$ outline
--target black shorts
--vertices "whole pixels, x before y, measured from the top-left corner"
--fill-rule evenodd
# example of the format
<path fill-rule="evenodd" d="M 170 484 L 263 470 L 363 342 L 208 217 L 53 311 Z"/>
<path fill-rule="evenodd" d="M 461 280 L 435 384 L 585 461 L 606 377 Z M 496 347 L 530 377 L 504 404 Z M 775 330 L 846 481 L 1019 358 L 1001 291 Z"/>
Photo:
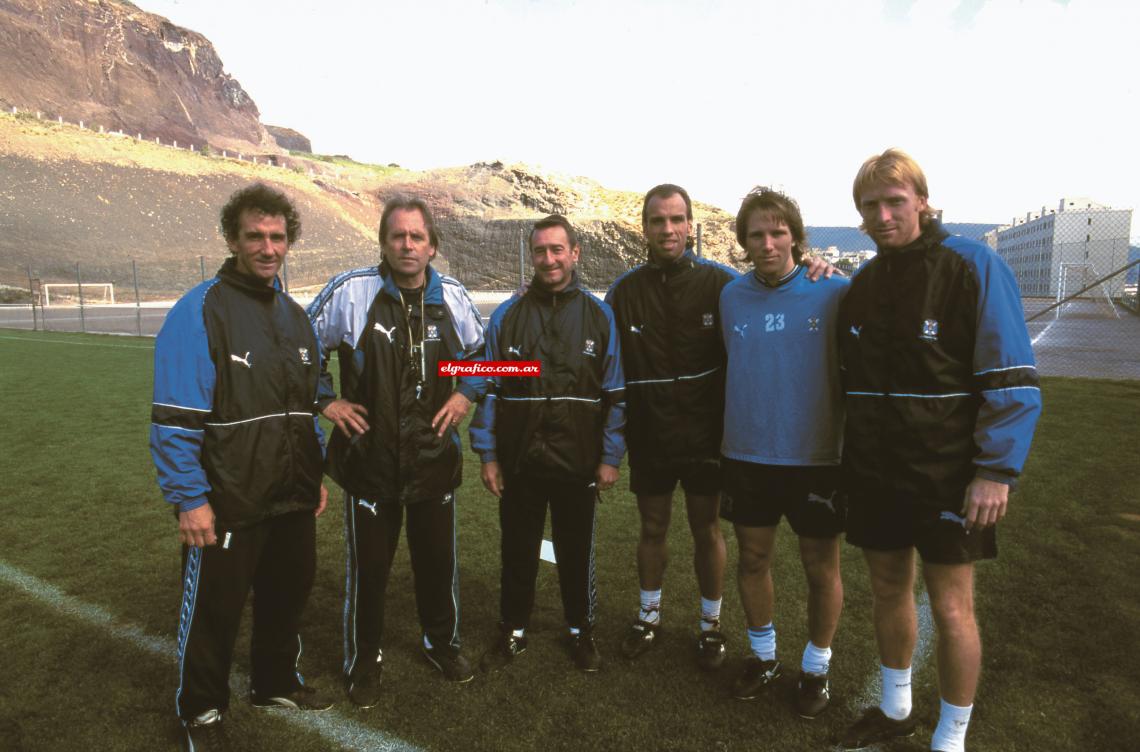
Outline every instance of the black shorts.
<path fill-rule="evenodd" d="M 801 537 L 816 538 L 832 538 L 843 532 L 846 513 L 845 497 L 839 490 L 840 470 L 838 466 L 783 466 L 762 464 L 722 458 L 721 468 L 722 494 L 720 517 L 742 527 L 775 527 L 785 515 L 794 532 Z"/>
<path fill-rule="evenodd" d="M 630 491 L 637 495 L 671 495 L 679 481 L 686 494 L 693 496 L 714 496 L 721 493 L 719 459 L 706 460 L 667 462 L 653 462 L 630 469 Z"/>
<path fill-rule="evenodd" d="M 981 530 L 966 531 L 964 519 L 955 511 L 944 510 L 930 504 L 912 503 L 853 493 L 849 495 L 848 508 L 847 542 L 865 549 L 880 551 L 892 551 L 914 547 L 924 562 L 939 564 L 961 564 L 997 557 L 996 532 L 994 525 Z"/>

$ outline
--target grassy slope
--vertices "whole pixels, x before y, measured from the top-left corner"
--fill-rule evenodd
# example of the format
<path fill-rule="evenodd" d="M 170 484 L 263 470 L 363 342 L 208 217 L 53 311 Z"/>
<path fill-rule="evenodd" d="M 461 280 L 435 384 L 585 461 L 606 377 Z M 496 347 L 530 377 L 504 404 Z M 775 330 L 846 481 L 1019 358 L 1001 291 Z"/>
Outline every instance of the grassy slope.
<path fill-rule="evenodd" d="M 601 510 L 598 551 L 601 649 L 608 663 L 599 677 L 576 674 L 560 651 L 561 621 L 554 568 L 542 566 L 531 649 L 511 670 L 457 688 L 441 682 L 420 660 L 406 548 L 398 556 L 390 589 L 385 700 L 369 713 L 340 704 L 341 712 L 428 749 L 579 749 L 583 748 L 690 749 L 818 749 L 852 717 L 854 701 L 875 669 L 866 580 L 858 553 L 844 546 L 846 607 L 832 668 L 837 707 L 813 725 L 792 718 L 785 701 L 790 682 L 778 688 L 779 697 L 748 704 L 729 701 L 726 688 L 744 651 L 743 622 L 735 592 L 726 593 L 725 612 L 733 663 L 720 675 L 700 675 L 693 669 L 689 633 L 695 621 L 696 596 L 682 516 L 678 514 L 672 536 L 674 556 L 666 588 L 664 645 L 632 667 L 615 654 L 619 635 L 635 604 L 636 511 L 626 491 L 610 494 Z M 986 673 L 970 742 L 975 750 L 1122 748 L 1140 732 L 1137 658 L 1131 648 L 1138 622 L 1138 522 L 1120 515 L 1140 513 L 1135 495 L 1136 413 L 1140 384 L 1053 379 L 1046 382 L 1046 411 L 1022 489 L 1002 530 L 1002 559 L 979 568 L 979 610 L 986 639 Z M 149 406 L 151 341 L 127 338 L 0 331 L 0 407 L 8 417 L 1 428 L 0 559 L 161 638 L 173 638 L 179 583 L 174 525 L 157 492 L 146 446 Z M 174 667 L 77 620 L 59 616 L 8 584 L 0 584 L 0 637 L 3 679 L 0 683 L 0 749 L 78 749 L 103 732 L 116 749 L 151 749 L 170 734 Z M 497 613 L 498 550 L 495 504 L 479 487 L 475 458 L 468 452 L 459 510 L 464 636 L 473 660 L 493 634 Z M 318 525 L 319 573 L 306 618 L 306 676 L 334 688 L 340 661 L 340 610 L 343 567 L 339 502 Z M 777 622 L 784 659 L 794 667 L 803 643 L 803 586 L 787 531 L 777 559 Z M 239 699 L 232 719 L 267 748 L 326 750 L 325 742 L 251 710 Z M 916 681 L 918 710 L 930 717 L 935 701 L 931 658 Z M 246 635 L 238 640 L 237 666 L 246 668 Z M 926 736 L 894 748 L 923 750 Z"/>
<path fill-rule="evenodd" d="M 503 265 L 502 252 L 513 262 L 514 234 L 504 245 L 491 225 L 502 220 L 534 221 L 553 196 L 561 196 L 573 221 L 603 234 L 600 257 L 640 258 L 640 193 L 610 190 L 586 178 L 541 173 L 523 165 L 445 168 L 421 172 L 357 163 L 344 158 L 295 153 L 287 158 L 297 171 L 230 159 L 208 158 L 202 154 L 0 112 L 0 172 L 9 179 L 0 183 L 0 225 L 7 217 L 12 230 L 0 236 L 0 283 L 24 287 L 29 265 L 33 275 L 50 282 L 74 281 L 76 261 L 82 264 L 88 281 L 110 281 L 127 292 L 132 286 L 131 258 L 138 262 L 141 290 L 164 297 L 187 290 L 199 277 L 198 256 L 204 256 L 212 269 L 225 252 L 216 228 L 218 208 L 235 188 L 257 179 L 273 183 L 296 198 L 305 225 L 301 243 L 290 253 L 290 286 L 317 290 L 334 273 L 376 261 L 375 229 L 380 209 L 377 195 L 407 192 L 429 198 L 440 220 L 464 221 L 461 241 L 445 232 L 440 256 L 455 260 L 457 270 L 465 264 L 513 270 L 513 263 Z M 727 264 L 735 243 L 729 214 L 699 202 L 694 206 L 695 221 L 702 224 L 704 253 Z M 477 275 L 470 282 L 490 283 Z"/>
<path fill-rule="evenodd" d="M 372 171 L 343 169 L 338 191 L 320 187 L 315 179 L 295 171 L 231 159 L 209 158 L 199 153 L 8 115 L 0 115 L 0 171 L 7 180 L 0 182 L 0 223 L 11 226 L 0 238 L 0 281 L 25 287 L 28 267 L 45 281 L 74 281 L 76 261 L 82 264 L 88 281 L 113 281 L 126 293 L 131 287 L 131 258 L 137 260 L 142 291 L 183 292 L 197 279 L 198 255 L 205 256 L 211 270 L 227 254 L 217 226 L 219 209 L 234 190 L 254 181 L 265 181 L 292 195 L 303 217 L 303 236 L 291 255 L 292 275 L 299 283 L 316 284 L 361 259 L 375 257 L 376 204 L 359 185 L 376 179 Z"/>

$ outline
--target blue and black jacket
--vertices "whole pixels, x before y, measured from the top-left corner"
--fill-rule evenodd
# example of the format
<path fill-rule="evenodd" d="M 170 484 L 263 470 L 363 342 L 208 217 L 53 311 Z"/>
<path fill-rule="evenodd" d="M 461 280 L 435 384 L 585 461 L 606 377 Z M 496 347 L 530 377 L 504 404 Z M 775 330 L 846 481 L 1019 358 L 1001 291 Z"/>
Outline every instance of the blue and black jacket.
<path fill-rule="evenodd" d="M 618 467 L 625 452 L 624 429 L 624 382 L 619 341 L 611 308 L 579 288 L 576 272 L 569 286 L 558 292 L 550 292 L 533 279 L 526 293 L 502 303 L 492 315 L 486 337 L 486 361 L 541 361 L 541 377 L 493 377 L 490 392 L 478 409 L 470 427 L 471 445 L 484 463 L 498 461 L 505 476 L 523 474 L 566 482 L 592 483 L 599 463 Z"/>
<path fill-rule="evenodd" d="M 958 512 L 966 486 L 976 476 L 1013 485 L 1024 465 L 1041 407 L 1041 394 L 1017 284 L 1008 266 L 987 245 L 948 234 L 935 221 L 912 244 L 900 249 L 885 249 L 859 270 L 840 308 L 838 327 L 847 412 L 843 463 L 849 491 L 904 503 L 926 504 Z"/>
<path fill-rule="evenodd" d="M 690 247 L 672 264 L 659 265 L 651 259 L 618 278 L 607 292 L 606 302 L 611 306 L 620 336 L 627 390 L 628 418 L 627 435 L 631 468 L 647 467 L 679 461 L 701 461 L 719 459 L 723 427 L 726 353 L 721 336 L 719 297 L 724 286 L 740 275 L 728 267 L 696 256 Z"/>
<path fill-rule="evenodd" d="M 276 285 L 271 287 L 239 273 L 232 258 L 227 260 L 214 278 L 200 284 L 183 296 L 167 315 L 155 345 L 154 394 L 150 443 L 161 492 L 178 511 L 189 511 L 209 502 L 220 527 L 241 528 L 279 514 L 317 508 L 322 471 L 322 440 L 314 413 L 320 365 L 316 339 L 304 310 Z"/>
<path fill-rule="evenodd" d="M 456 390 L 475 403 L 486 394 L 486 378 L 479 376 L 450 377 L 438 375 L 439 360 L 478 360 L 483 350 L 483 323 L 465 288 L 455 280 L 426 267 L 423 293 L 403 294 L 385 265 L 349 271 L 333 278 L 308 308 L 324 356 L 336 349 L 340 365 L 341 397 L 365 406 L 370 430 L 353 441 L 335 429 L 330 440 L 326 472 L 352 496 L 377 502 L 415 503 L 444 496 L 460 486 L 462 463 L 459 433 L 449 425 L 441 439 L 431 427 L 431 420 Z M 336 398 L 331 375 L 324 371 L 319 401 L 322 407 Z"/>

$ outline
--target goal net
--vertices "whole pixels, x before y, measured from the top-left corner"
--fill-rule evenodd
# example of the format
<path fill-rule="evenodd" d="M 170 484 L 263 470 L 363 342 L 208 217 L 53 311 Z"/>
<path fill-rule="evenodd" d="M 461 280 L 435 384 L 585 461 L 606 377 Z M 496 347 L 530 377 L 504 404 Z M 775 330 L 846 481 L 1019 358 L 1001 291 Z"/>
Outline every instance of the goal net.
<path fill-rule="evenodd" d="M 1106 317 L 1119 318 L 1119 314 L 1113 301 L 1105 279 L 1101 278 L 1091 263 L 1062 263 L 1059 270 L 1057 294 L 1057 301 L 1062 304 L 1056 308 L 1056 318 L 1089 316 L 1101 318 Z"/>
<path fill-rule="evenodd" d="M 81 301 L 84 305 L 111 304 L 115 303 L 113 283 L 90 283 L 84 282 L 81 287 L 76 283 L 43 283 L 41 287 L 43 307 L 79 305 Z"/>

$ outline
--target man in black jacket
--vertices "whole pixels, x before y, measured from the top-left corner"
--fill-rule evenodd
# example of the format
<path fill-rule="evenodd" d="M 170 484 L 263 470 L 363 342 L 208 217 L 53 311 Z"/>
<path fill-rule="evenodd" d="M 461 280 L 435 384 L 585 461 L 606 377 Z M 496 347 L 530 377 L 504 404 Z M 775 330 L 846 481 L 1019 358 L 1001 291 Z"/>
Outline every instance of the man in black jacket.
<path fill-rule="evenodd" d="M 725 641 L 719 622 L 726 552 L 719 521 L 719 458 L 723 422 L 725 353 L 720 334 L 718 302 L 721 289 L 738 275 L 731 269 L 694 255 L 689 236 L 693 215 L 690 197 L 682 187 L 663 183 L 645 195 L 642 214 L 643 230 L 648 246 L 648 261 L 615 280 L 605 299 L 613 308 L 621 341 L 628 389 L 630 470 L 630 488 L 636 496 L 641 523 L 637 554 L 641 609 L 620 646 L 626 658 L 636 658 L 655 644 L 660 624 L 661 594 L 667 558 L 667 539 L 674 489 L 679 481 L 684 489 L 689 527 L 694 539 L 694 563 L 701 597 L 698 663 L 704 669 L 718 669 L 725 657 Z"/>
<path fill-rule="evenodd" d="M 251 587 L 255 594 L 251 654 L 251 700 L 255 706 L 326 710 L 332 705 L 303 683 L 296 668 L 302 651 L 298 625 L 315 573 L 315 518 L 325 507 L 326 495 L 321 483 L 321 439 L 314 408 L 319 369 L 316 340 L 302 309 L 281 289 L 276 275 L 288 250 L 301 231 L 299 217 L 288 197 L 260 183 L 236 192 L 222 210 L 221 225 L 231 255 L 215 277 L 190 290 L 170 311 L 156 340 L 151 449 L 163 495 L 176 508 L 184 561 L 183 594 L 177 643 L 180 681 L 175 703 L 181 721 L 180 738 L 187 749 L 219 749 L 226 745 L 221 719 L 229 704 L 228 673 L 243 606 Z"/>
<path fill-rule="evenodd" d="M 551 508 L 552 534 L 571 656 L 581 671 L 596 672 L 602 663 L 592 635 L 596 603 L 594 556 L 595 513 L 598 493 L 614 485 L 624 448 L 624 388 L 619 343 L 610 308 L 579 287 L 575 267 L 581 251 L 572 225 L 561 215 L 552 215 L 536 223 L 529 241 L 535 274 L 528 290 L 497 307 L 487 332 L 486 359 L 522 369 L 525 364 L 541 363 L 541 376 L 495 376 L 492 390 L 478 409 L 471 427 L 471 444 L 483 462 L 482 479 L 486 488 L 500 500 L 502 572 L 501 577 L 501 635 L 480 662 L 485 671 L 504 666 L 525 650 L 547 505 Z"/>
<path fill-rule="evenodd" d="M 1041 406 L 1037 374 L 1018 289 L 1012 271 L 987 245 L 946 233 L 930 205 L 926 178 L 918 164 L 901 150 L 890 149 L 865 161 L 853 184 L 853 200 L 880 252 L 859 270 L 839 310 L 838 327 L 847 413 L 843 454 L 844 486 L 849 496 L 847 541 L 862 548 L 870 574 L 874 626 L 881 655 L 882 697 L 843 735 L 842 747 L 856 749 L 914 733 L 918 721 L 912 708 L 911 661 L 917 638 L 914 586 L 916 555 L 920 560 L 938 638 L 937 657 L 941 709 L 930 748 L 942 752 L 962 752 L 981 668 L 981 643 L 974 611 L 974 564 L 997 556 L 995 527 L 1005 514 L 1010 495 L 1026 459 Z"/>
<path fill-rule="evenodd" d="M 448 680 L 463 683 L 474 678 L 469 663 L 460 651 L 458 573 L 455 522 L 455 491 L 461 483 L 461 447 L 456 429 L 472 403 L 486 391 L 484 378 L 440 376 L 438 361 L 465 359 L 482 351 L 483 324 L 466 290 L 454 279 L 438 274 L 430 264 L 440 242 L 428 204 L 417 198 L 395 197 L 386 202 L 380 221 L 381 265 L 350 271 L 334 277 L 308 308 L 323 354 L 337 350 L 341 373 L 341 397 L 337 398 L 329 374 L 323 373 L 319 403 L 322 413 L 338 427 L 330 442 L 327 471 L 346 491 L 346 540 L 349 574 L 346 588 L 344 672 L 349 698 L 359 706 L 370 707 L 378 703 L 383 664 L 381 648 L 388 579 L 405 513 L 419 618 L 423 631 L 423 655 Z"/>

